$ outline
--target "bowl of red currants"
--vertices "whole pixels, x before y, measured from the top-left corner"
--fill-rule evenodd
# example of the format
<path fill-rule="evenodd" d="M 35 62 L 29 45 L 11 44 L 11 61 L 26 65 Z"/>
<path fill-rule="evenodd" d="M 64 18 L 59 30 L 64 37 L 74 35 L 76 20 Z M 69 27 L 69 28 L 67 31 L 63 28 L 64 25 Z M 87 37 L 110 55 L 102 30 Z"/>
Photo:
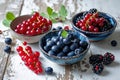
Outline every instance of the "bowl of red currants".
<path fill-rule="evenodd" d="M 49 20 L 45 18 L 44 18 L 41 16 L 40 15 L 38 12 L 36 12 L 32 15 L 24 15 L 17 17 L 11 22 L 10 27 L 11 31 L 11 35 L 17 39 L 21 40 L 22 41 L 27 41 L 29 43 L 34 43 L 39 41 L 40 37 L 41 37 L 45 34 L 51 30 L 52 26 L 52 22 Z"/>
<path fill-rule="evenodd" d="M 106 38 L 114 32 L 117 25 L 117 23 L 115 19 L 115 18 L 108 14 L 103 12 L 99 12 L 97 9 L 93 8 L 94 9 L 91 9 L 88 11 L 81 12 L 75 15 L 72 19 L 72 25 L 74 26 L 72 26 L 75 31 L 81 32 L 86 35 L 89 39 L 91 41 L 97 41 L 102 40 Z"/>
<path fill-rule="evenodd" d="M 88 39 L 84 34 L 73 31 L 67 30 L 69 31 L 63 30 L 58 30 L 60 31 L 53 30 L 55 31 L 52 31 L 43 36 L 39 42 L 39 46 L 45 57 L 51 61 L 61 65 L 67 65 L 75 63 L 82 60 L 88 51 L 90 46 L 90 43 Z"/>

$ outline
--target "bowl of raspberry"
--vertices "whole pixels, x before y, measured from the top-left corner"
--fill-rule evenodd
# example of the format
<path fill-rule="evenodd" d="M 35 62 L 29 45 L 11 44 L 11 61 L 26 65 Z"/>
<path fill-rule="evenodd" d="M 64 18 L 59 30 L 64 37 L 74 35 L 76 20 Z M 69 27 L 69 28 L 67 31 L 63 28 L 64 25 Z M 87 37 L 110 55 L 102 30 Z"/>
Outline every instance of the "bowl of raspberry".
<path fill-rule="evenodd" d="M 45 57 L 51 61 L 61 65 L 67 65 L 75 63 L 82 60 L 84 58 L 90 47 L 90 43 L 88 39 L 84 34 L 73 31 L 67 30 L 69 31 L 64 30 L 61 30 L 57 31 L 52 31 L 43 36 L 39 42 L 39 46 Z"/>
<path fill-rule="evenodd" d="M 107 13 L 101 12 L 100 13 L 97 9 L 93 8 L 94 9 L 91 9 L 88 11 L 81 12 L 77 14 L 74 16 L 73 15 L 72 21 L 72 25 L 74 26 L 72 26 L 75 31 L 81 32 L 86 35 L 89 39 L 91 41 L 97 41 L 102 40 L 106 38 L 114 32 L 117 25 L 117 23 L 114 17 L 113 17 Z"/>
<path fill-rule="evenodd" d="M 36 12 L 32 15 L 24 15 L 17 17 L 11 22 L 10 27 L 11 31 L 11 35 L 17 39 L 21 40 L 22 41 L 26 41 L 28 43 L 34 43 L 39 41 L 40 37 L 41 37 L 45 34 L 51 30 L 52 26 L 52 22 L 49 20 L 45 18 L 44 18 L 41 16 L 40 15 L 38 12 Z"/>

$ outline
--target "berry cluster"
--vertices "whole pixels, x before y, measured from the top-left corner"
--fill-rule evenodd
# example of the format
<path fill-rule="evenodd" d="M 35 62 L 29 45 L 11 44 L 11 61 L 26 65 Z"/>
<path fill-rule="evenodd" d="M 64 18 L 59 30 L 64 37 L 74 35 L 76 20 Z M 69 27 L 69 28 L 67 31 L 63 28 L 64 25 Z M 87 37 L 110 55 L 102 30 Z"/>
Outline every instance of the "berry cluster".
<path fill-rule="evenodd" d="M 24 62 L 24 63 L 26 66 L 37 74 L 44 72 L 43 71 L 41 64 L 41 62 L 39 60 L 40 53 L 37 51 L 33 52 L 32 48 L 26 44 L 28 43 L 27 42 L 23 42 L 23 45 L 25 46 L 18 46 L 16 49 L 19 54 L 21 58 Z"/>
<path fill-rule="evenodd" d="M 48 38 L 45 40 L 45 44 L 44 44 L 43 48 L 49 55 L 53 55 L 59 57 L 71 57 L 77 55 L 81 53 L 85 50 L 86 50 L 86 49 L 88 45 L 89 44 L 85 41 L 81 40 L 75 35 L 74 34 L 73 32 L 66 31 L 68 32 L 66 37 L 65 38 L 62 36 L 61 35 L 62 32 L 66 30 L 60 30 L 56 36 L 51 36 L 53 37 Z"/>
<path fill-rule="evenodd" d="M 104 67 L 103 64 L 106 65 L 107 65 L 111 64 L 114 60 L 115 59 L 114 55 L 108 52 L 103 55 L 105 56 L 99 55 L 101 54 L 91 55 L 89 58 L 89 63 L 93 65 L 93 68 L 92 69 L 94 73 L 99 74 L 103 71 Z"/>
<path fill-rule="evenodd" d="M 6 53 L 10 53 L 11 52 L 11 48 L 12 47 L 8 46 L 12 44 L 12 39 L 8 37 L 9 38 L 5 38 L 5 42 L 7 45 L 4 49 L 4 50 Z"/>
<path fill-rule="evenodd" d="M 46 19 L 47 18 L 44 18 L 41 16 L 40 15 L 38 12 L 36 12 L 30 17 L 32 18 L 28 18 L 30 19 L 24 21 L 20 24 L 17 25 L 15 29 L 15 33 L 16 32 L 20 34 L 23 34 L 32 36 L 41 34 L 47 32 L 49 29 L 50 31 L 51 25 L 52 27 L 52 22 L 51 21 Z"/>
<path fill-rule="evenodd" d="M 95 8 L 91 9 L 88 11 L 84 12 L 82 18 L 81 17 L 78 21 L 77 19 L 76 25 L 77 27 L 85 31 L 94 32 L 101 32 L 109 30 L 112 26 L 111 25 L 107 19 L 106 19 L 102 16 L 100 16 L 98 11 L 96 10 L 98 9 L 93 9 Z"/>

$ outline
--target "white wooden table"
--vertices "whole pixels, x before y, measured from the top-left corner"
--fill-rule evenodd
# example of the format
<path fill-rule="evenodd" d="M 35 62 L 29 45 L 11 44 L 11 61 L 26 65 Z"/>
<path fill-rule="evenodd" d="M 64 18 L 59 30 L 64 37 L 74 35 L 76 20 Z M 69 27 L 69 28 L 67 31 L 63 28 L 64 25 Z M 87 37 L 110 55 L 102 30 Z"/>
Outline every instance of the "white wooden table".
<path fill-rule="evenodd" d="M 30 14 L 32 11 L 33 10 L 41 12 L 45 12 L 47 6 L 53 7 L 57 11 L 61 4 L 65 4 L 66 7 L 69 13 L 70 14 L 66 17 L 69 19 L 75 14 L 81 11 L 88 10 L 91 8 L 96 8 L 100 11 L 102 11 L 110 14 L 116 18 L 118 24 L 116 29 L 114 33 L 106 39 L 98 42 L 91 42 L 91 45 L 90 50 L 91 50 L 93 54 L 103 54 L 106 52 L 110 52 L 114 54 L 115 56 L 115 60 L 111 65 L 107 66 L 105 66 L 105 68 L 101 75 L 97 75 L 92 72 L 91 67 L 89 64 L 88 59 L 88 58 L 90 55 L 90 51 L 88 51 L 88 53 L 82 61 L 72 65 L 64 66 L 59 65 L 52 62 L 48 60 L 41 54 L 41 59 L 43 67 L 44 68 L 50 66 L 54 69 L 54 74 L 52 75 L 45 75 L 47 74 L 37 75 L 35 74 L 25 66 L 19 56 L 16 52 L 10 54 L 6 54 L 3 50 L 4 46 L 5 46 L 4 41 L 4 37 L 0 35 L 0 76 L 0 80 L 119 80 L 120 78 L 119 74 L 120 70 L 120 27 L 120 0 L 0 0 L 0 30 L 4 30 L 9 29 L 2 25 L 2 21 L 7 11 L 11 11 L 15 13 L 16 15 L 17 16 L 26 14 Z M 115 40 L 119 43 L 118 44 L 116 47 L 112 47 L 110 44 L 111 40 Z M 34 50 L 40 51 L 38 47 L 38 43 L 34 44 L 30 44 Z M 54 28 L 55 27 L 58 25 L 72 25 L 68 22 L 63 24 L 61 23 L 53 24 Z M 13 45 L 13 49 L 15 52 L 15 46 L 17 46 L 19 41 L 14 39 L 14 42 L 17 41 L 15 45 Z"/>

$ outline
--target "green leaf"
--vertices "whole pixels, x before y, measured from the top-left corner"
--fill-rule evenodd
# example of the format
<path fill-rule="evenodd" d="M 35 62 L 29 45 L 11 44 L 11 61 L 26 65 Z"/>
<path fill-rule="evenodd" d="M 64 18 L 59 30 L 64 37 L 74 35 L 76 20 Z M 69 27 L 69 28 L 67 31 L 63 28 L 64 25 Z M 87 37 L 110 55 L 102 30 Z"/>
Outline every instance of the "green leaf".
<path fill-rule="evenodd" d="M 44 17 L 49 19 L 49 16 L 45 13 L 42 12 L 40 15 Z"/>
<path fill-rule="evenodd" d="M 7 27 L 10 27 L 10 23 L 12 22 L 6 19 L 5 18 L 2 22 L 3 25 Z"/>
<path fill-rule="evenodd" d="M 51 19 L 52 22 L 55 23 L 57 22 L 56 19 Z"/>
<path fill-rule="evenodd" d="M 64 30 L 62 30 L 61 35 L 63 38 L 66 38 L 68 34 L 68 32 Z"/>
<path fill-rule="evenodd" d="M 63 4 L 60 8 L 59 13 L 61 17 L 66 17 L 67 15 L 67 10 Z"/>
<path fill-rule="evenodd" d="M 48 15 L 51 15 L 53 13 L 53 9 L 51 7 L 47 7 L 47 11 Z"/>
<path fill-rule="evenodd" d="M 6 14 L 6 18 L 7 20 L 11 20 L 11 21 L 15 19 L 15 15 L 11 12 L 7 12 Z"/>
<path fill-rule="evenodd" d="M 58 13 L 54 12 L 50 15 L 52 19 L 58 18 Z"/>

